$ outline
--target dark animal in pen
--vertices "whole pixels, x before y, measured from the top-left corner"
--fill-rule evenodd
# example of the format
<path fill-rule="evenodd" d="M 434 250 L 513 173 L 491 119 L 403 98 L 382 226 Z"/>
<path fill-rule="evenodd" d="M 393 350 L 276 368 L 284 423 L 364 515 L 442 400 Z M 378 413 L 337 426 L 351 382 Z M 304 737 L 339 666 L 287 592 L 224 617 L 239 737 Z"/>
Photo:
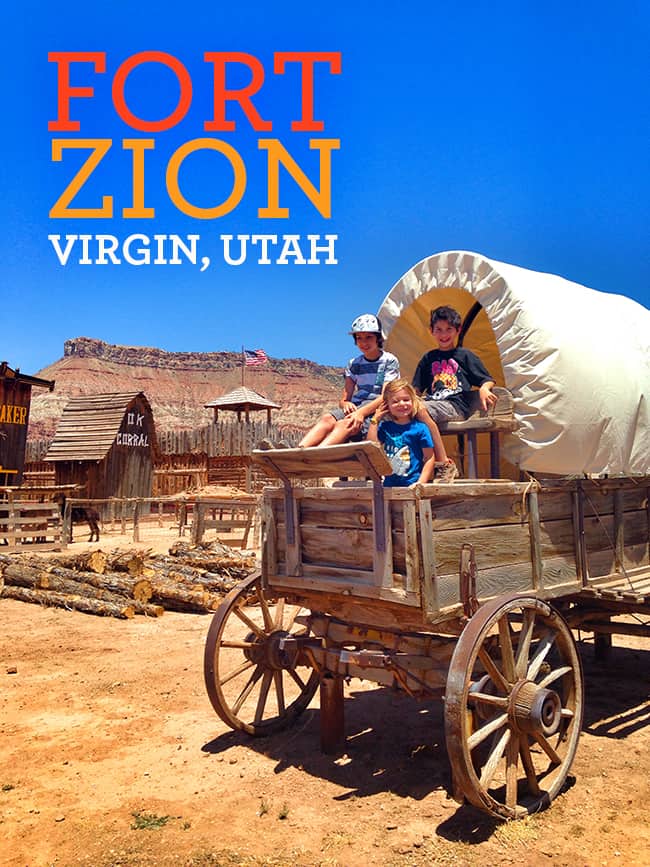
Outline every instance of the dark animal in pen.
<path fill-rule="evenodd" d="M 92 507 L 72 506 L 70 510 L 70 516 L 71 524 L 69 541 L 72 542 L 72 527 L 74 524 L 87 523 L 90 530 L 90 534 L 89 541 L 99 541 L 99 526 L 100 516 L 98 511 Z M 57 494 L 54 499 L 60 506 L 62 516 L 65 516 L 66 504 L 66 498 L 64 494 Z"/>

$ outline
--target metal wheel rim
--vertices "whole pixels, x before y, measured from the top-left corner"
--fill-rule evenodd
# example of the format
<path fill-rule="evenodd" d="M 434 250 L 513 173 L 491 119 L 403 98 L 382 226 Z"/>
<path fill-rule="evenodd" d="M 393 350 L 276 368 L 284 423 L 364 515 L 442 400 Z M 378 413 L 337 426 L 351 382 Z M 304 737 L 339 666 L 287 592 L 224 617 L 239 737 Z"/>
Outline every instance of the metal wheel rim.
<path fill-rule="evenodd" d="M 272 635 L 278 633 L 289 619 L 295 620 L 296 606 L 287 607 L 281 598 L 270 606 L 262 587 L 259 573 L 246 579 L 226 596 L 213 617 L 206 640 L 204 655 L 204 678 L 209 698 L 216 713 L 231 728 L 256 736 L 269 734 L 289 726 L 306 708 L 318 687 L 318 673 L 312 669 L 308 678 L 304 676 L 304 667 L 297 671 L 270 666 L 263 650 Z M 258 615 L 242 611 L 243 600 L 256 594 L 260 610 Z M 233 627 L 243 635 L 233 642 L 228 633 Z M 237 662 L 225 660 L 226 647 Z"/>
<path fill-rule="evenodd" d="M 582 722 L 583 704 L 582 668 L 573 637 L 565 621 L 551 606 L 533 596 L 518 596 L 493 600 L 475 614 L 459 638 L 449 670 L 445 703 L 445 724 L 448 752 L 456 784 L 470 803 L 502 819 L 519 818 L 547 807 L 563 788 L 576 751 Z M 553 710 L 559 698 L 561 710 L 557 731 L 547 737 L 541 729 L 539 706 L 543 707 L 541 721 L 552 723 Z M 488 671 L 484 659 L 487 652 L 496 670 Z M 472 693 L 472 684 L 479 684 L 481 699 Z M 518 701 L 527 691 L 533 701 Z M 513 657 L 508 661 L 508 636 Z M 477 678 L 477 670 L 482 670 L 483 678 Z M 521 729 L 530 725 L 531 731 Z"/>

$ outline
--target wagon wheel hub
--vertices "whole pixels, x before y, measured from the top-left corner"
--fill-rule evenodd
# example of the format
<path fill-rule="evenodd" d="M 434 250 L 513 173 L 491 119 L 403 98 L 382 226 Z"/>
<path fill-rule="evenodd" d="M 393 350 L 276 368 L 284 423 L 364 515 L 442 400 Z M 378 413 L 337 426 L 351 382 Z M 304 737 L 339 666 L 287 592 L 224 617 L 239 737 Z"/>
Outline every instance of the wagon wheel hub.
<path fill-rule="evenodd" d="M 217 714 L 230 727 L 259 737 L 288 727 L 307 707 L 318 687 L 319 676 L 300 655 L 300 650 L 308 640 L 310 627 L 300 616 L 301 607 L 282 597 L 269 596 L 262 586 L 261 575 L 255 572 L 227 594 L 214 615 L 207 636 L 204 654 L 204 678 L 210 700 Z"/>
<path fill-rule="evenodd" d="M 557 692 L 541 687 L 529 680 L 523 680 L 516 683 L 511 693 L 508 712 L 511 724 L 519 732 L 532 734 L 539 733 L 547 737 L 556 733 L 560 726 L 562 705 L 560 697 Z"/>
<path fill-rule="evenodd" d="M 243 651 L 246 658 L 257 665 L 261 665 L 266 668 L 278 671 L 295 668 L 297 652 L 295 637 L 285 630 L 276 630 L 261 639 L 250 633 L 246 639 L 254 643 Z"/>

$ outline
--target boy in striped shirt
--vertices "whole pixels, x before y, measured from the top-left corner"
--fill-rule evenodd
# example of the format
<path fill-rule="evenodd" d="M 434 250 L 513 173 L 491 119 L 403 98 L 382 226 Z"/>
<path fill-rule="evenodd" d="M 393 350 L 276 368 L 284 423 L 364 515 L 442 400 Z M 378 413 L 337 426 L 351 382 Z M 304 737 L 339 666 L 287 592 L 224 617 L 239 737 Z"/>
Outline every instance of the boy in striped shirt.
<path fill-rule="evenodd" d="M 351 439 L 355 441 L 366 439 L 370 418 L 382 402 L 382 392 L 384 384 L 400 377 L 399 360 L 392 354 L 384 350 L 381 324 L 378 318 L 371 314 L 362 314 L 353 321 L 350 332 L 361 354 L 351 360 L 346 368 L 343 393 L 338 406 L 326 412 L 301 440 L 300 447 L 343 443 Z"/>

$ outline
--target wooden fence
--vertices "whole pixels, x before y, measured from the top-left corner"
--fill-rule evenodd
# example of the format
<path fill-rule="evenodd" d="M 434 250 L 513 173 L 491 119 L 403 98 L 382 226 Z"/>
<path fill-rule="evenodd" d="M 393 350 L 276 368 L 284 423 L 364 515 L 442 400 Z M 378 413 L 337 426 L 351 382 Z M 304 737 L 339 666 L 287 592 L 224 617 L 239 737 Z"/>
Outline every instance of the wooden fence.
<path fill-rule="evenodd" d="M 296 446 L 304 433 L 296 429 L 260 421 L 252 421 L 248 423 L 218 422 L 194 430 L 164 431 L 157 435 L 159 449 L 162 453 L 175 454 L 205 453 L 210 457 L 231 455 L 236 456 L 249 455 L 262 439 L 267 439 L 273 442 L 284 440 L 287 445 Z"/>
<path fill-rule="evenodd" d="M 156 434 L 158 449 L 161 455 L 199 455 L 204 454 L 210 457 L 230 455 L 249 455 L 262 439 L 267 439 L 273 442 L 283 440 L 287 445 L 296 446 L 305 432 L 295 428 L 258 421 L 252 421 L 248 423 L 224 422 L 215 423 L 191 430 L 160 431 Z M 32 464 L 43 461 L 52 439 L 28 440 L 25 459 Z"/>
<path fill-rule="evenodd" d="M 231 547 L 245 547 L 256 544 L 258 504 L 257 498 L 244 496 L 217 498 L 211 497 L 190 499 L 186 497 L 168 498 L 114 498 L 102 500 L 94 499 L 69 498 L 66 502 L 62 535 L 64 542 L 73 542 L 72 508 L 93 506 L 106 516 L 101 524 L 101 535 L 129 535 L 134 543 L 145 543 L 161 533 L 172 531 L 181 537 L 189 533 L 193 545 L 205 541 L 208 531 L 215 530 L 215 536 Z"/>
<path fill-rule="evenodd" d="M 52 550 L 64 547 L 62 532 L 62 518 L 59 504 L 50 502 L 38 502 L 16 499 L 11 494 L 7 499 L 0 501 L 0 552 L 4 553 L 25 552 L 37 550 Z"/>
<path fill-rule="evenodd" d="M 197 490 L 209 485 L 227 486 L 250 492 L 259 492 L 268 482 L 268 477 L 251 460 L 251 452 L 264 439 L 274 442 L 282 441 L 288 446 L 297 446 L 303 432 L 283 426 L 254 421 L 243 424 L 232 422 L 218 422 L 194 430 L 164 431 L 157 434 L 158 451 L 155 460 L 152 497 L 172 496 L 183 491 Z M 54 484 L 55 475 L 53 465 L 44 460 L 51 440 L 28 441 L 27 447 L 24 484 L 30 487 Z"/>

